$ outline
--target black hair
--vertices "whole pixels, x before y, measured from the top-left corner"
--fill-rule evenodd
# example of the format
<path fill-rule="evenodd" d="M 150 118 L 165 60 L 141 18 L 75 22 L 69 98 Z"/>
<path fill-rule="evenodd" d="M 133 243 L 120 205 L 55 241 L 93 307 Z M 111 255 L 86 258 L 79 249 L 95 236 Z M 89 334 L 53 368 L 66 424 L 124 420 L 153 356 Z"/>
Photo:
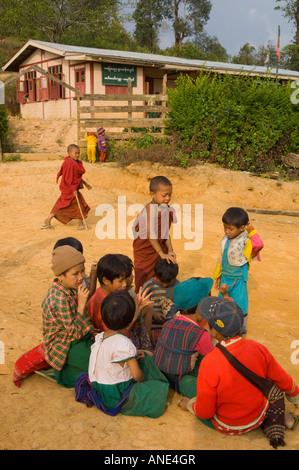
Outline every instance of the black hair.
<path fill-rule="evenodd" d="M 69 144 L 67 148 L 67 150 L 68 154 L 71 150 L 75 150 L 75 149 L 77 150 L 81 148 L 76 144 Z"/>
<path fill-rule="evenodd" d="M 193 306 L 195 307 L 191 307 L 187 309 L 180 309 L 180 313 L 183 315 L 190 315 L 195 314 L 197 307 L 197 305 Z"/>
<path fill-rule="evenodd" d="M 158 279 L 160 281 L 164 283 L 169 283 L 169 282 L 177 277 L 179 270 L 179 268 L 177 263 L 169 262 L 165 259 L 163 259 L 159 257 L 156 262 L 154 267 L 154 271 L 155 275 Z"/>
<path fill-rule="evenodd" d="M 117 255 L 125 264 L 127 268 L 125 275 L 126 278 L 130 277 L 132 275 L 133 269 L 133 263 L 131 259 L 127 256 L 122 254 L 118 254 L 120 255 Z"/>
<path fill-rule="evenodd" d="M 161 185 L 166 186 L 172 186 L 172 184 L 169 179 L 163 176 L 155 176 L 157 177 L 153 177 L 150 182 L 150 192 L 154 192 L 154 193 L 159 190 L 159 186 Z"/>
<path fill-rule="evenodd" d="M 53 250 L 57 248 L 58 247 L 68 245 L 74 248 L 78 251 L 80 251 L 83 255 L 83 246 L 81 242 L 77 239 L 73 237 L 65 237 L 67 238 L 59 239 L 55 244 Z"/>
<path fill-rule="evenodd" d="M 121 290 L 123 291 L 116 291 L 105 298 L 102 303 L 101 308 L 101 314 L 104 324 L 110 329 L 115 331 L 120 330 L 128 326 L 132 321 L 134 317 L 135 311 L 135 302 L 132 296 L 128 292 Z"/>
<path fill-rule="evenodd" d="M 128 267 L 128 263 L 123 260 L 118 254 L 107 254 L 100 259 L 97 264 L 97 279 L 102 286 L 104 277 L 111 282 L 113 282 L 113 280 L 122 276 L 127 277 Z"/>
<path fill-rule="evenodd" d="M 223 214 L 222 218 L 222 222 L 226 224 L 235 226 L 235 227 L 239 228 L 243 225 L 247 225 L 249 221 L 249 218 L 247 212 L 243 209 L 239 207 L 231 207 Z"/>

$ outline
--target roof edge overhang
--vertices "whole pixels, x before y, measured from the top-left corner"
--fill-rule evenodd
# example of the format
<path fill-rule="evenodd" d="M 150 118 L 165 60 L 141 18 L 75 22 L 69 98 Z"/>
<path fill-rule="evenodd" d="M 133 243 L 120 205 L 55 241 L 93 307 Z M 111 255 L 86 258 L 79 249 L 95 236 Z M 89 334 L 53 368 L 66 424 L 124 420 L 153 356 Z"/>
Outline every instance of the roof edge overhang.
<path fill-rule="evenodd" d="M 25 60 L 37 49 L 42 49 L 55 54 L 63 56 L 64 54 L 63 52 L 58 50 L 57 48 L 46 45 L 41 46 L 39 43 L 33 40 L 28 40 L 26 44 L 2 67 L 2 70 L 5 71 L 18 72 L 21 63 Z"/>

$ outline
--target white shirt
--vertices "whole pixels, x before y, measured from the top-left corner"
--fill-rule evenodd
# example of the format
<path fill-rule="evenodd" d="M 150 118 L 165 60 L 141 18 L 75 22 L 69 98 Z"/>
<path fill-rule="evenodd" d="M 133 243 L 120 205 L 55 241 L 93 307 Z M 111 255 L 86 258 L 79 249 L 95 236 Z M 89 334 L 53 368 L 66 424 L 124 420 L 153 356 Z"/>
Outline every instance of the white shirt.
<path fill-rule="evenodd" d="M 130 380 L 132 377 L 130 370 L 126 361 L 137 356 L 137 349 L 129 338 L 122 334 L 117 333 L 104 339 L 104 332 L 103 332 L 95 336 L 95 343 L 92 345 L 89 363 L 89 368 L 88 372 L 90 381 L 102 384 L 112 385 Z M 118 363 L 125 362 L 122 366 Z"/>

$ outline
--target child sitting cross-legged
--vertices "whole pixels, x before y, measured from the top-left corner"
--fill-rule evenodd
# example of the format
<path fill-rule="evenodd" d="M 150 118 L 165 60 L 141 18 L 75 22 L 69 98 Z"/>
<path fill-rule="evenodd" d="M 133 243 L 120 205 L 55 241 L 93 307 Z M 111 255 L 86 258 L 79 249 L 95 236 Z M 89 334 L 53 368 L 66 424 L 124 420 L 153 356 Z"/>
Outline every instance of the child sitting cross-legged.
<path fill-rule="evenodd" d="M 85 403 L 89 406 L 95 405 L 107 414 L 115 415 L 119 412 L 126 415 L 145 416 L 156 418 L 162 415 L 165 409 L 169 384 L 146 351 L 138 351 L 130 339 L 126 336 L 125 332 L 135 320 L 135 301 L 127 291 L 117 291 L 107 296 L 103 301 L 101 311 L 103 320 L 108 329 L 96 336 L 94 345 L 91 350 L 88 373 L 82 374 L 77 380 L 75 390 L 76 400 Z"/>
<path fill-rule="evenodd" d="M 199 315 L 197 309 L 198 303 L 209 294 L 213 284 L 213 279 L 209 278 L 191 278 L 178 284 L 174 290 L 174 297 L 175 305 L 181 310 L 172 319 L 164 323 L 160 337 L 158 339 L 153 358 L 156 364 L 165 375 L 169 381 L 171 386 L 184 395 L 191 398 L 196 391 L 196 385 L 198 369 L 201 361 L 203 357 L 214 349 L 210 335 L 199 323 L 202 319 Z"/>
<path fill-rule="evenodd" d="M 145 293 L 150 294 L 150 300 L 153 302 L 151 306 L 152 308 L 152 326 L 151 324 L 152 332 L 151 336 L 154 347 L 161 332 L 161 329 L 165 321 L 170 320 L 179 309 L 174 304 L 174 289 L 179 284 L 179 280 L 177 278 L 179 268 L 177 263 L 172 263 L 165 259 L 158 258 L 154 267 L 154 276 L 143 284 L 141 292 L 143 294 Z"/>

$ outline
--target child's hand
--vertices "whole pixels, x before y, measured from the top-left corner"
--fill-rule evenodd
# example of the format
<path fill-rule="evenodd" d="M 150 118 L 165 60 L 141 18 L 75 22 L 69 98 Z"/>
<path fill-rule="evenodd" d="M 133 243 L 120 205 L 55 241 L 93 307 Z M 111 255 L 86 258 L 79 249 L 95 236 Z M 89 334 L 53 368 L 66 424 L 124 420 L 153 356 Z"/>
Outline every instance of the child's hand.
<path fill-rule="evenodd" d="M 141 286 L 138 293 L 136 296 L 135 302 L 136 304 L 136 310 L 138 309 L 142 310 L 141 309 L 146 306 L 154 303 L 154 302 L 150 300 L 151 294 L 150 292 L 148 295 L 148 288 L 143 291 L 145 292 L 141 293 L 142 289 Z"/>
<path fill-rule="evenodd" d="M 153 357 L 153 352 L 146 350 L 137 350 L 137 359 L 144 359 L 145 355 L 144 353 L 146 353 L 151 357 Z"/>
<path fill-rule="evenodd" d="M 86 188 L 89 190 L 93 189 L 92 188 L 92 187 L 89 183 L 85 183 Z"/>
<path fill-rule="evenodd" d="M 215 289 L 220 290 L 221 278 L 220 276 L 219 278 L 215 280 Z"/>
<path fill-rule="evenodd" d="M 81 284 L 80 284 L 78 288 L 78 307 L 77 309 L 79 313 L 83 314 L 87 301 L 89 293 L 89 291 L 86 287 Z"/>
<path fill-rule="evenodd" d="M 173 262 L 171 263 L 177 264 L 176 255 L 172 252 L 168 253 L 164 253 L 162 250 L 159 252 L 159 256 L 163 259 L 165 259 L 169 262 L 167 263 Z"/>
<path fill-rule="evenodd" d="M 163 315 L 157 312 L 156 312 L 154 313 L 153 314 L 153 319 L 158 322 L 160 323 L 164 323 L 165 319 Z"/>
<path fill-rule="evenodd" d="M 250 233 L 253 229 L 254 231 L 254 228 L 250 222 L 245 226 L 247 233 Z"/>
<path fill-rule="evenodd" d="M 228 288 L 227 284 L 223 283 L 223 285 L 222 283 L 219 289 L 220 294 L 224 297 L 228 295 Z"/>

